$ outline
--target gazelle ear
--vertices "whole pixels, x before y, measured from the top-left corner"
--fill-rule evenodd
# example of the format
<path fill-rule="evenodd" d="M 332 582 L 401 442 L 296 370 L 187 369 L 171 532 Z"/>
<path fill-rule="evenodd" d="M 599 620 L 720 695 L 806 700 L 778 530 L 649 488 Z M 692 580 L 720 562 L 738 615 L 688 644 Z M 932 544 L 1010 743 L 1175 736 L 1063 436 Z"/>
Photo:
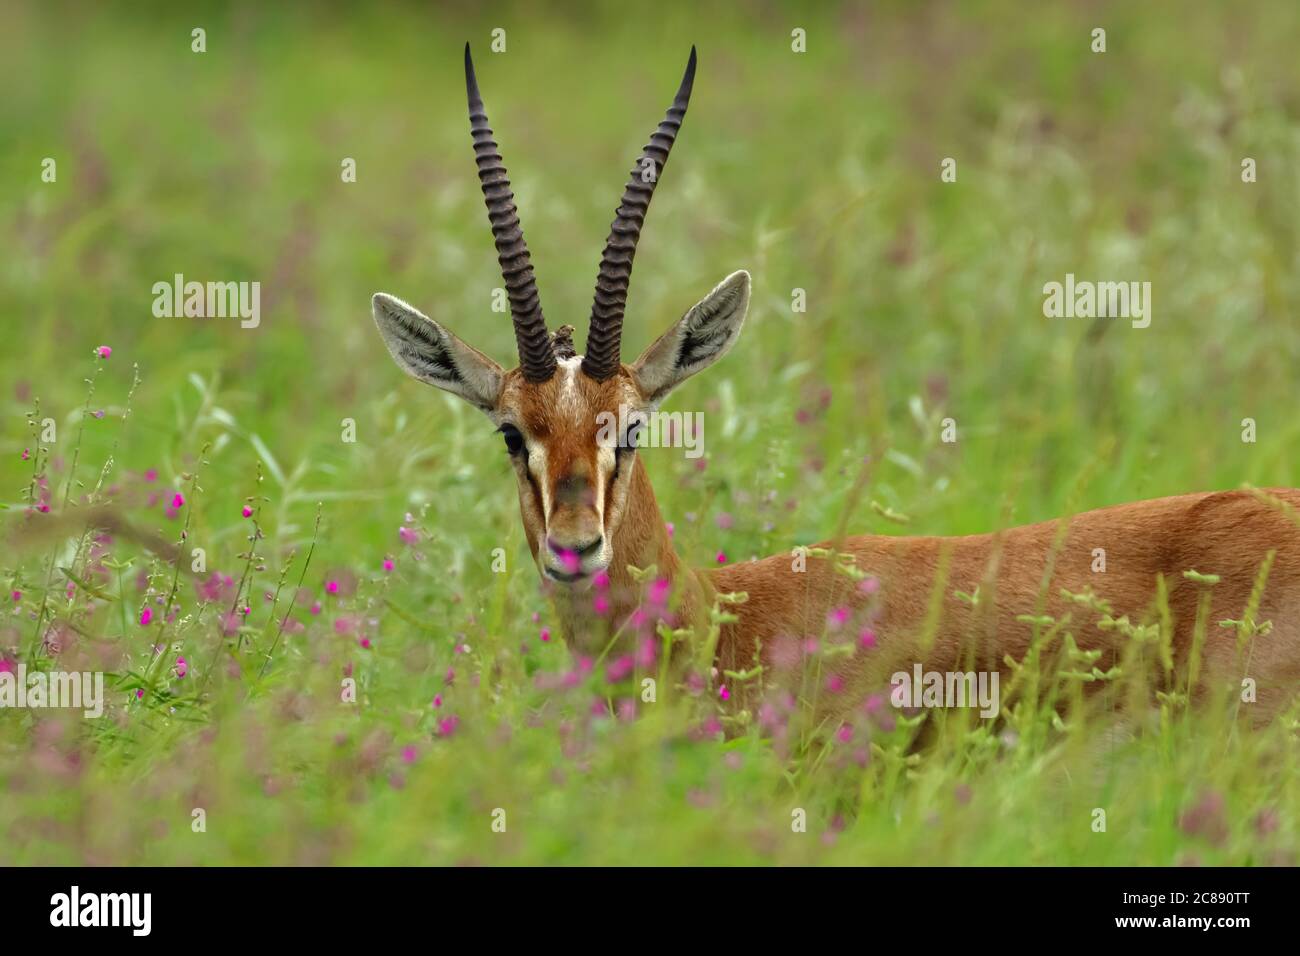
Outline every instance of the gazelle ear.
<path fill-rule="evenodd" d="M 410 305 L 390 295 L 378 292 L 372 299 L 373 314 L 376 325 L 390 353 L 399 366 L 414 378 L 458 395 L 487 413 L 495 408 L 501 389 L 503 370 L 497 363 L 470 346 Z"/>
<path fill-rule="evenodd" d="M 658 401 L 688 377 L 714 363 L 730 349 L 739 335 L 746 314 L 750 292 L 750 274 L 743 270 L 731 274 L 695 305 L 667 332 L 646 349 L 629 369 L 643 396 L 650 401 Z"/>

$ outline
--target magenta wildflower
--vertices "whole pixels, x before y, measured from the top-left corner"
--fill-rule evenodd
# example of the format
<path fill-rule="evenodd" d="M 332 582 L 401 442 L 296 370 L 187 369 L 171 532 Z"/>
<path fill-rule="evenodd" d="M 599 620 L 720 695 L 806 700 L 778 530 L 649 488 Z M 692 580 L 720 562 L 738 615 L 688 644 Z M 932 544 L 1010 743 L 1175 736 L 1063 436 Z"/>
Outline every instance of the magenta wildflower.
<path fill-rule="evenodd" d="M 359 642 L 360 646 L 364 649 L 371 649 L 371 640 L 367 637 L 362 637 Z"/>
<path fill-rule="evenodd" d="M 182 657 L 178 657 L 176 663 L 176 676 L 181 679 L 185 678 L 188 671 L 188 666 L 186 660 Z"/>
<path fill-rule="evenodd" d="M 451 736 L 456 730 L 460 722 L 457 716 L 453 715 L 438 721 L 438 735 L 444 737 Z"/>
<path fill-rule="evenodd" d="M 543 627 L 540 633 L 540 640 L 543 642 L 549 642 L 551 635 L 549 628 Z"/>
<path fill-rule="evenodd" d="M 443 704 L 443 698 L 441 694 L 436 694 L 432 701 L 432 706 L 436 709 L 441 708 Z"/>
<path fill-rule="evenodd" d="M 403 762 L 408 763 L 412 763 L 415 761 L 417 754 L 416 747 L 409 745 L 404 747 L 401 754 Z"/>
<path fill-rule="evenodd" d="M 877 592 L 879 588 L 879 581 L 874 577 L 866 577 L 859 583 L 858 587 L 861 592 L 865 594 L 873 594 Z"/>
<path fill-rule="evenodd" d="M 721 700 L 726 701 L 730 699 L 730 693 L 724 684 L 719 689 L 719 696 Z"/>
<path fill-rule="evenodd" d="M 858 643 L 864 649 L 869 650 L 875 648 L 877 645 L 876 633 L 869 627 L 863 629 L 859 634 Z"/>
<path fill-rule="evenodd" d="M 30 456 L 29 449 L 25 448 L 24 449 L 21 455 L 21 460 L 25 461 L 29 460 Z"/>
<path fill-rule="evenodd" d="M 716 516 L 715 521 L 717 527 L 721 530 L 730 530 L 734 525 L 734 517 L 728 512 L 721 512 Z"/>
<path fill-rule="evenodd" d="M 607 666 L 606 677 L 608 682 L 615 683 L 624 679 L 633 672 L 635 665 L 633 655 L 623 655 L 612 662 Z"/>
<path fill-rule="evenodd" d="M 98 356 L 106 359 L 110 357 L 113 351 L 111 347 L 106 345 L 100 345 L 95 351 Z"/>
<path fill-rule="evenodd" d="M 605 615 L 609 610 L 609 600 L 602 594 L 597 594 L 593 600 L 593 610 L 598 615 Z"/>
<path fill-rule="evenodd" d="M 840 726 L 836 733 L 837 740 L 841 743 L 848 743 L 852 740 L 853 734 L 853 727 L 849 724 L 845 723 Z"/>
<path fill-rule="evenodd" d="M 395 565 L 391 558 L 385 558 L 382 565 L 385 572 L 390 572 L 394 569 Z"/>
<path fill-rule="evenodd" d="M 316 601 L 311 605 L 309 609 L 309 613 L 313 615 L 320 615 L 322 608 L 320 602 Z"/>
<path fill-rule="evenodd" d="M 142 699 L 144 695 L 144 690 L 145 689 L 141 688 L 137 690 L 136 695 L 137 699 Z"/>
<path fill-rule="evenodd" d="M 610 579 L 607 571 L 602 570 L 593 576 L 592 586 L 595 590 L 604 590 L 608 588 L 610 583 Z"/>
<path fill-rule="evenodd" d="M 674 537 L 675 531 L 675 526 L 673 522 L 666 522 L 665 525 L 666 533 L 670 539 Z"/>
<path fill-rule="evenodd" d="M 402 525 L 399 529 L 399 535 L 402 541 L 409 545 L 414 545 L 418 543 L 420 539 L 418 530 L 413 529 Z"/>
<path fill-rule="evenodd" d="M 671 586 L 671 582 L 665 578 L 658 578 L 653 581 L 648 590 L 648 602 L 657 607 L 665 606 Z"/>
<path fill-rule="evenodd" d="M 141 610 L 139 621 L 141 626 L 147 626 L 151 623 L 153 615 L 152 608 L 146 607 Z"/>
<path fill-rule="evenodd" d="M 844 686 L 844 682 L 841 676 L 836 674 L 832 674 L 828 678 L 826 683 L 827 689 L 831 692 L 837 693 L 843 690 Z"/>
<path fill-rule="evenodd" d="M 183 496 L 180 492 L 176 492 L 173 497 L 171 503 L 172 508 L 178 509 L 184 506 L 185 500 Z"/>
<path fill-rule="evenodd" d="M 248 505 L 244 505 L 241 510 L 241 515 L 245 518 L 251 517 L 253 513 L 252 507 Z"/>
<path fill-rule="evenodd" d="M 841 606 L 834 609 L 828 614 L 828 623 L 834 627 L 838 627 L 846 623 L 850 615 L 849 608 Z"/>
<path fill-rule="evenodd" d="M 325 586 L 326 592 L 332 595 L 338 593 L 339 589 L 339 583 L 335 580 L 331 580 L 326 582 Z"/>
<path fill-rule="evenodd" d="M 156 469 L 148 469 L 144 474 L 144 478 L 146 482 L 153 482 L 157 480 L 158 474 Z"/>
<path fill-rule="evenodd" d="M 727 557 L 724 551 L 719 551 L 716 556 L 716 562 L 719 564 L 725 564 L 727 561 Z"/>
<path fill-rule="evenodd" d="M 17 602 L 21 600 L 22 594 L 20 590 L 14 590 L 11 596 L 13 601 Z"/>

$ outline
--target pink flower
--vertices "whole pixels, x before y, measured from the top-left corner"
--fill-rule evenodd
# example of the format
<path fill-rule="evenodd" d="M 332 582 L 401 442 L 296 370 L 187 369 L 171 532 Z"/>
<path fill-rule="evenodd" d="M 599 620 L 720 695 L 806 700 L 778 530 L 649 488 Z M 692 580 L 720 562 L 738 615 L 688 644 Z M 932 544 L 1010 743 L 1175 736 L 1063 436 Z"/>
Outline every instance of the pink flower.
<path fill-rule="evenodd" d="M 853 732 L 853 727 L 846 723 L 841 725 L 836 734 L 837 740 L 842 743 L 848 743 L 852 740 Z"/>
<path fill-rule="evenodd" d="M 826 683 L 827 689 L 831 692 L 837 693 L 843 690 L 844 686 L 844 682 L 841 676 L 835 674 L 829 676 Z"/>
<path fill-rule="evenodd" d="M 105 345 L 100 345 L 95 351 L 98 356 L 106 359 L 110 357 L 112 353 L 112 347 Z"/>
<path fill-rule="evenodd" d="M 549 642 L 551 637 L 551 633 L 549 628 L 543 627 L 540 633 L 540 640 L 543 642 Z"/>
<path fill-rule="evenodd" d="M 673 522 L 666 522 L 665 525 L 666 532 L 669 538 L 673 538 L 675 531 L 675 526 Z"/>
<path fill-rule="evenodd" d="M 399 529 L 399 535 L 402 541 L 409 545 L 414 545 L 418 543 L 420 539 L 419 532 L 416 530 L 402 525 Z"/>
<path fill-rule="evenodd" d="M 438 735 L 444 737 L 451 736 L 456 730 L 459 724 L 459 718 L 453 715 L 438 721 Z"/>
<path fill-rule="evenodd" d="M 648 590 L 648 599 L 651 604 L 656 606 L 661 607 L 665 604 L 671 587 L 671 582 L 665 578 L 658 578 L 653 581 Z"/>
<path fill-rule="evenodd" d="M 253 512 L 252 506 L 246 505 L 241 509 L 241 513 L 244 518 L 252 517 Z"/>
<path fill-rule="evenodd" d="M 171 508 L 178 509 L 184 506 L 185 500 L 182 494 L 178 492 L 176 492 L 173 497 L 171 503 Z"/>
<path fill-rule="evenodd" d="M 715 521 L 717 527 L 722 530 L 728 530 L 732 528 L 734 524 L 734 517 L 728 512 L 721 512 L 716 516 Z"/>
<path fill-rule="evenodd" d="M 834 627 L 838 627 L 844 624 L 849 618 L 849 609 L 846 607 L 837 607 L 828 613 L 828 623 Z"/>
<path fill-rule="evenodd" d="M 327 593 L 332 594 L 337 594 L 339 590 L 339 583 L 335 580 L 326 581 L 325 588 Z"/>
<path fill-rule="evenodd" d="M 188 671 L 188 666 L 186 660 L 182 657 L 178 657 L 176 663 L 176 674 L 179 679 L 184 679 Z"/>
<path fill-rule="evenodd" d="M 136 695 L 137 699 L 142 699 L 144 695 L 144 690 L 145 689 L 141 688 L 137 690 Z"/>
<path fill-rule="evenodd" d="M 877 641 L 875 632 L 870 628 L 864 628 L 859 635 L 859 645 L 864 649 L 869 650 L 877 647 Z"/>
<path fill-rule="evenodd" d="M 21 460 L 25 461 L 29 460 L 30 456 L 29 449 L 25 448 L 24 449 L 21 455 Z"/>
<path fill-rule="evenodd" d="M 866 577 L 859 583 L 858 587 L 861 592 L 865 594 L 873 594 L 877 592 L 879 588 L 879 581 L 874 577 Z"/>
<path fill-rule="evenodd" d="M 721 700 L 726 701 L 730 699 L 730 694 L 725 685 L 721 685 L 719 689 L 719 696 Z"/>
<path fill-rule="evenodd" d="M 610 583 L 610 579 L 607 571 L 601 569 L 593 578 L 592 585 L 595 590 L 604 590 L 608 588 Z"/>
<path fill-rule="evenodd" d="M 385 558 L 382 565 L 385 572 L 391 572 L 395 566 L 393 561 L 389 558 Z"/>
<path fill-rule="evenodd" d="M 151 623 L 153 615 L 152 608 L 146 607 L 141 610 L 139 621 L 141 626 L 147 626 Z"/>
<path fill-rule="evenodd" d="M 622 680 L 632 673 L 635 665 L 632 655 L 625 655 L 612 662 L 607 668 L 606 677 L 608 682 L 615 683 Z"/>
<path fill-rule="evenodd" d="M 609 610 L 609 600 L 602 594 L 597 594 L 593 600 L 593 610 L 598 615 L 605 615 Z"/>
<path fill-rule="evenodd" d="M 716 562 L 719 564 L 725 564 L 727 561 L 727 557 L 724 551 L 719 551 L 716 556 Z"/>
<path fill-rule="evenodd" d="M 144 474 L 144 478 L 146 482 L 153 482 L 157 480 L 158 474 L 156 469 L 148 469 Z"/>
<path fill-rule="evenodd" d="M 359 640 L 360 646 L 364 649 L 371 649 L 371 642 L 368 637 L 364 637 Z"/>
<path fill-rule="evenodd" d="M 433 698 L 432 705 L 435 709 L 442 707 L 443 703 L 443 698 L 441 694 L 438 694 Z"/>
<path fill-rule="evenodd" d="M 11 595 L 14 602 L 17 602 L 21 600 L 22 594 L 20 590 L 14 590 Z"/>
<path fill-rule="evenodd" d="M 415 761 L 417 754 L 416 747 L 409 745 L 403 748 L 401 756 L 404 763 L 412 763 Z"/>
<path fill-rule="evenodd" d="M 319 615 L 321 611 L 321 605 L 319 601 L 312 603 L 309 609 L 309 613 L 313 615 Z"/>

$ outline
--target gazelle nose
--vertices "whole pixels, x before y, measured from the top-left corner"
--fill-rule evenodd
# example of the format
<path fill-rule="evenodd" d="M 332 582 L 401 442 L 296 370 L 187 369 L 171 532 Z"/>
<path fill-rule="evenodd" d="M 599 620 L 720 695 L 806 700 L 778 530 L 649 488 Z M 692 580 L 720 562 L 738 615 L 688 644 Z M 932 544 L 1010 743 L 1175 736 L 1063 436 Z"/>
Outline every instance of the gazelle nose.
<path fill-rule="evenodd" d="M 549 549 L 558 556 L 562 556 L 567 552 L 575 555 L 580 558 L 584 558 L 598 551 L 604 545 L 603 535 L 583 544 L 566 545 L 562 544 L 552 537 L 548 536 L 547 543 Z"/>

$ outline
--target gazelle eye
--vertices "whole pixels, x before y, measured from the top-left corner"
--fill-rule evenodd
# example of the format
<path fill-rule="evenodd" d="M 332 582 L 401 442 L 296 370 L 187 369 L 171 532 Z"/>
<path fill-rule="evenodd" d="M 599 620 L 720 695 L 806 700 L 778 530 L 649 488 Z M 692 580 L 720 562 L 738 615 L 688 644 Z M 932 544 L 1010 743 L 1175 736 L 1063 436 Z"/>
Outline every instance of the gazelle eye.
<path fill-rule="evenodd" d="M 524 448 L 524 440 L 522 434 L 513 426 L 508 424 L 504 424 L 498 429 L 503 435 L 508 453 L 512 455 L 520 453 Z"/>

